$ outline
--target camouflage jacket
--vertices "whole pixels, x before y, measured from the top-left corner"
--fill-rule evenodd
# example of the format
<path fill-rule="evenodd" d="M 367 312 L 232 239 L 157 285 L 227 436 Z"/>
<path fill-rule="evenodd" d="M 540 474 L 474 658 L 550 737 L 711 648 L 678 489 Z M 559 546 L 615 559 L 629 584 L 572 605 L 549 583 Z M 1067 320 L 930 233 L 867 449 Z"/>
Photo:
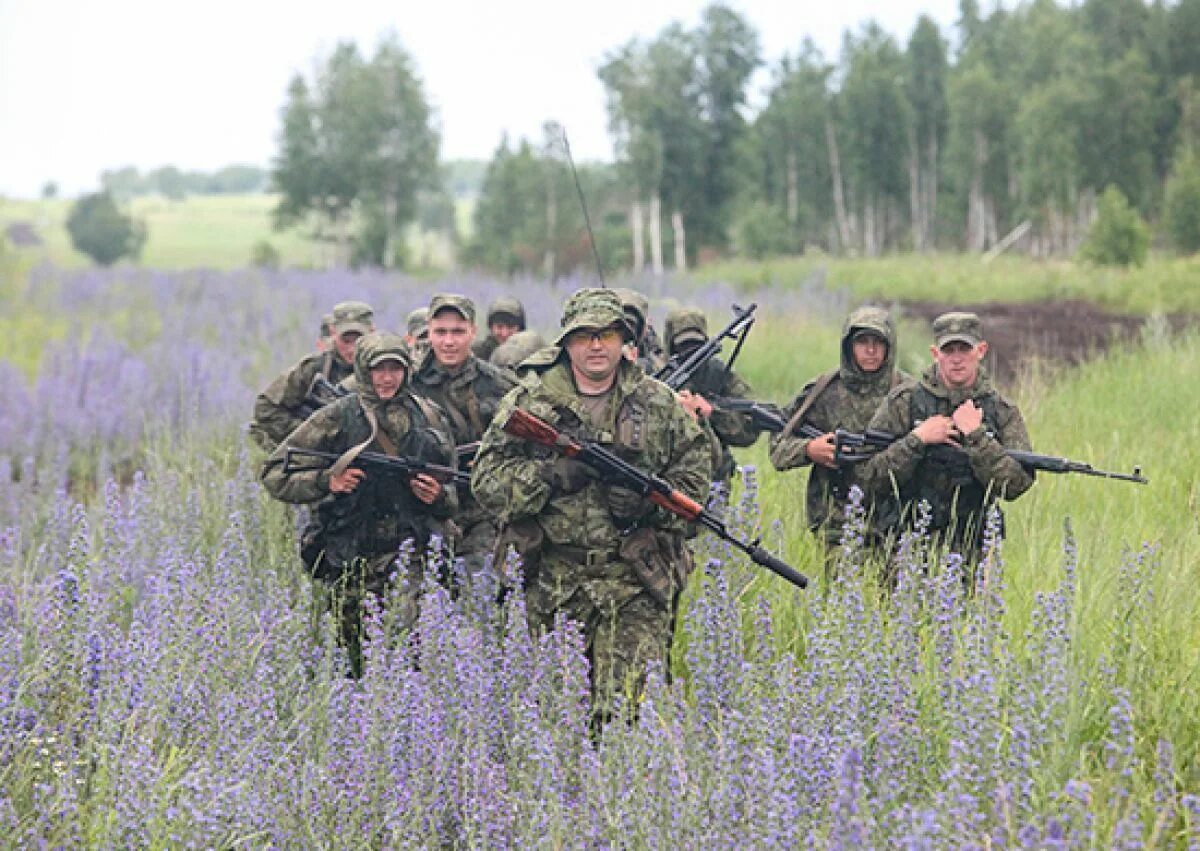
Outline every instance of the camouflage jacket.
<path fill-rule="evenodd" d="M 365 557 L 394 550 L 410 536 L 422 548 L 431 532 L 442 531 L 438 521 L 451 515 L 458 505 L 454 486 L 446 486 L 433 506 L 416 499 L 403 477 L 369 473 L 352 494 L 331 495 L 329 469 L 294 472 L 283 471 L 288 446 L 340 453 L 367 441 L 365 451 L 386 452 L 377 435 L 383 432 L 399 454 L 449 466 L 455 463 L 454 452 L 439 411 L 427 401 L 417 401 L 406 388 L 387 401 L 377 398 L 363 364 L 362 344 L 356 358 L 356 379 L 364 391 L 342 398 L 322 408 L 291 433 L 264 463 L 261 476 L 264 486 L 273 497 L 289 503 L 318 503 L 317 518 L 328 546 L 344 565 L 357 556 Z M 379 432 L 373 431 L 367 411 L 373 413 Z"/>
<path fill-rule="evenodd" d="M 752 445 L 758 438 L 759 430 L 754 427 L 749 416 L 715 409 L 706 423 L 716 439 L 714 463 L 714 481 L 728 481 L 736 466 L 729 446 L 744 447 Z M 733 399 L 750 399 L 754 395 L 750 385 L 722 362 L 719 358 L 713 358 L 696 371 L 683 389 L 689 390 L 706 398 L 723 397 Z"/>
<path fill-rule="evenodd" d="M 898 522 L 908 527 L 914 521 L 917 505 L 924 499 L 932 508 L 932 531 L 949 530 L 951 540 L 960 543 L 979 542 L 987 508 L 999 499 L 1015 500 L 1033 484 L 1033 475 L 1005 453 L 1006 449 L 1030 450 L 1030 442 L 1025 424 L 1019 410 L 994 389 L 986 371 L 982 369 L 973 387 L 962 389 L 948 388 L 941 381 L 934 365 L 916 382 L 893 390 L 869 423 L 870 428 L 902 436 L 894 444 L 862 464 L 859 474 L 864 485 L 878 495 L 892 494 L 900 500 Z M 931 415 L 948 415 L 969 398 L 983 410 L 984 425 L 964 438 L 962 452 L 941 446 L 927 448 L 911 430 Z"/>
<path fill-rule="evenodd" d="M 320 374 L 336 385 L 353 374 L 353 365 L 346 363 L 335 350 L 322 353 L 313 353 L 306 356 L 294 366 L 277 377 L 256 399 L 250 433 L 255 442 L 267 452 L 271 452 L 313 412 L 305 401 L 314 378 Z"/>
<path fill-rule="evenodd" d="M 809 382 L 782 413 L 789 424 L 796 412 L 817 392 L 802 420 L 795 427 L 807 424 L 825 433 L 841 429 L 862 433 L 892 388 L 912 381 L 910 377 L 896 369 L 896 336 L 893 324 L 885 311 L 869 307 L 852 311 L 843 326 L 839 369 L 830 375 L 824 388 L 818 391 L 818 384 L 827 376 L 821 376 Z M 836 470 L 814 464 L 810 472 L 806 494 L 806 510 L 809 528 L 815 532 L 823 532 L 828 542 L 835 543 L 840 539 L 850 488 L 858 483 L 864 492 L 864 506 L 873 517 L 874 511 L 870 491 L 860 483 L 855 465 L 844 465 Z M 770 460 L 775 469 L 784 471 L 812 464 L 806 452 L 811 439 L 790 431 L 774 435 L 770 442 Z M 852 349 L 852 337 L 860 329 L 874 330 L 888 342 L 888 355 L 880 369 L 873 373 L 864 372 L 856 363 Z M 885 518 L 895 513 L 884 509 Z"/>
<path fill-rule="evenodd" d="M 645 376 L 635 364 L 622 360 L 604 428 L 595 428 L 579 400 L 569 366 L 561 360 L 539 375 L 529 375 L 503 402 L 495 424 L 487 432 L 472 474 L 472 490 L 480 504 L 503 524 L 535 517 L 549 545 L 611 550 L 622 536 L 609 511 L 605 485 L 597 480 L 570 494 L 555 493 L 541 472 L 557 455 L 552 449 L 510 437 L 499 425 L 513 408 L 524 409 L 570 435 L 597 440 L 641 470 L 659 475 L 693 499 L 703 502 L 707 495 L 711 471 L 710 452 L 701 432 L 667 386 Z M 677 516 L 656 508 L 638 525 L 680 535 L 687 524 Z"/>

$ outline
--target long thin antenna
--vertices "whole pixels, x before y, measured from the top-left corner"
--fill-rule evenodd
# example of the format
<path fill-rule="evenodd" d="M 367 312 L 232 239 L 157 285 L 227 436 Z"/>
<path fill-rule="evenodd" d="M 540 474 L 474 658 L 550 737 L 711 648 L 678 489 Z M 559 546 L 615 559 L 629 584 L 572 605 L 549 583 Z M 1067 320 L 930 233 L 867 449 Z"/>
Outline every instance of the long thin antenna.
<path fill-rule="evenodd" d="M 565 127 L 560 127 L 564 149 L 578 194 L 596 265 L 601 287 L 606 288 L 605 278 L 601 259 L 591 222 L 589 213 L 584 194 L 576 169 L 571 152 Z"/>

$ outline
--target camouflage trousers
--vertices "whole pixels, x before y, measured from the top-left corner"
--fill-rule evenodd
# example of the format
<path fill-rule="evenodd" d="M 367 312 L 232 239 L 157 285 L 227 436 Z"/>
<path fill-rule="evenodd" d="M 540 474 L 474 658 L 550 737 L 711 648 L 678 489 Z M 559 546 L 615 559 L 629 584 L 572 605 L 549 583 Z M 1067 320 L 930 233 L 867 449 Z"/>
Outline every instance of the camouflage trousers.
<path fill-rule="evenodd" d="M 526 593 L 526 603 L 531 629 L 549 632 L 560 613 L 582 625 L 586 653 L 590 666 L 593 722 L 598 724 L 612 717 L 619 696 L 624 696 L 626 705 L 637 705 L 644 683 L 647 662 L 656 661 L 666 667 L 672 634 L 673 612 L 642 585 L 633 566 L 618 560 L 589 565 L 564 558 L 553 548 L 543 555 L 540 568 Z"/>

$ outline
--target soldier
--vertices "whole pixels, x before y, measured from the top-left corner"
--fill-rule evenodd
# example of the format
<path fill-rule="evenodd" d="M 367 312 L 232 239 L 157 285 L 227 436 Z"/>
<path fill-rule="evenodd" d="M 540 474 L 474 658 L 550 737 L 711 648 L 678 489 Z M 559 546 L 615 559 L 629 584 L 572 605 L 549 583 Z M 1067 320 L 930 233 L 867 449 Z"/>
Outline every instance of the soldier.
<path fill-rule="evenodd" d="M 430 402 L 413 397 L 407 385 L 412 360 L 401 336 L 387 333 L 371 333 L 362 338 L 357 349 L 354 368 L 359 391 L 321 408 L 286 438 L 263 465 L 262 482 L 272 496 L 288 503 L 318 503 L 315 520 L 303 531 L 301 556 L 312 577 L 331 586 L 338 613 L 340 637 L 349 652 L 354 676 L 361 675 L 361 608 L 367 594 L 384 597 L 403 542 L 412 539 L 415 554 L 407 566 L 407 583 L 402 595 L 401 622 L 410 626 L 414 620 L 422 573 L 422 557 L 432 533 L 441 532 L 441 521 L 450 516 L 458 504 L 455 490 L 422 473 L 408 481 L 379 473 L 368 474 L 350 465 L 357 454 L 365 450 L 420 459 L 444 465 L 453 465 L 453 450 L 441 415 Z M 288 447 L 342 453 L 337 462 L 327 469 L 285 470 Z"/>
<path fill-rule="evenodd" d="M 332 314 L 332 349 L 307 355 L 294 366 L 277 377 L 256 399 L 250 433 L 257 444 L 269 453 L 312 413 L 313 406 L 308 400 L 313 381 L 319 374 L 335 385 L 352 374 L 355 347 L 359 337 L 373 330 L 373 312 L 370 306 L 362 302 L 348 301 L 336 305 Z"/>
<path fill-rule="evenodd" d="M 896 368 L 896 332 L 888 312 L 878 307 L 864 307 L 850 313 L 843 326 L 840 350 L 840 367 L 808 383 L 783 413 L 789 427 L 771 439 L 770 459 L 776 470 L 784 471 L 812 464 L 807 487 L 806 507 L 809 529 L 825 540 L 832 558 L 840 541 L 850 489 L 857 481 L 855 465 L 844 464 L 839 466 L 835 458 L 835 430 L 840 429 L 860 433 L 866 429 L 874 413 L 892 389 L 911 379 Z M 864 506 L 868 512 L 866 543 L 871 548 L 880 542 L 869 497 L 864 497 Z M 807 438 L 796 432 L 805 423 L 824 433 L 818 438 Z"/>
<path fill-rule="evenodd" d="M 489 331 L 488 336 L 473 343 L 472 348 L 474 355 L 481 360 L 488 361 L 496 349 L 515 334 L 526 329 L 525 311 L 520 301 L 512 297 L 502 296 L 492 302 L 487 312 L 486 323 Z"/>
<path fill-rule="evenodd" d="M 410 312 L 406 319 L 406 328 L 405 341 L 413 355 L 413 363 L 419 363 L 428 347 L 428 307 L 420 307 Z"/>
<path fill-rule="evenodd" d="M 523 361 L 546 346 L 545 339 L 535 330 L 525 330 L 515 334 L 498 347 L 492 354 L 490 362 L 495 365 L 520 375 L 523 371 L 520 366 Z"/>
<path fill-rule="evenodd" d="M 414 392 L 432 399 L 447 414 L 455 443 L 461 446 L 481 440 L 495 413 L 501 399 L 516 383 L 515 377 L 509 372 L 477 358 L 471 348 L 476 333 L 474 303 L 463 295 L 439 294 L 432 298 L 429 308 L 429 329 L 430 349 L 424 356 L 414 376 Z M 473 577 L 482 571 L 495 543 L 496 530 L 492 517 L 465 493 L 454 520 L 462 536 L 454 541 L 455 554 L 465 559 L 468 572 Z"/>
<path fill-rule="evenodd" d="M 528 616 L 534 629 L 549 630 L 560 613 L 582 624 L 592 673 L 593 712 L 597 722 L 610 715 L 614 696 L 630 687 L 639 689 L 648 660 L 666 660 L 678 594 L 692 566 L 683 542 L 686 524 L 628 489 L 599 481 L 589 466 L 511 436 L 499 427 L 514 408 L 524 409 L 570 435 L 594 440 L 609 446 L 636 467 L 660 476 L 695 500 L 705 498 L 712 469 L 708 447 L 699 428 L 664 384 L 648 378 L 621 350 L 632 335 L 616 293 L 605 289 L 582 289 L 566 301 L 556 348 L 537 353 L 540 375 L 529 375 L 505 400 L 485 438 L 472 477 L 472 493 L 503 527 L 497 556 L 503 558 L 510 542 L 524 558 Z"/>
<path fill-rule="evenodd" d="M 319 335 L 315 345 L 315 348 L 318 353 L 323 353 L 329 350 L 333 344 L 332 340 L 333 334 L 333 318 L 332 314 L 324 314 L 319 327 Z"/>
<path fill-rule="evenodd" d="M 648 299 L 641 293 L 629 288 L 616 288 L 615 291 L 621 300 L 627 321 L 633 329 L 634 336 L 627 348 L 627 355 L 642 367 L 647 374 L 652 376 L 665 365 L 667 360 L 651 324 Z"/>
<path fill-rule="evenodd" d="M 679 397 L 685 407 L 710 429 L 715 461 L 714 481 L 723 484 L 727 488 L 736 466 L 729 446 L 743 447 L 753 445 L 759 433 L 748 416 L 714 408 L 709 399 L 720 397 L 735 399 L 748 399 L 753 395 L 749 384 L 715 356 L 706 362 L 680 391 Z M 678 355 L 681 362 L 708 339 L 706 318 L 701 310 L 690 308 L 680 308 L 671 311 L 667 316 L 664 329 L 668 357 Z"/>
<path fill-rule="evenodd" d="M 878 496 L 892 495 L 898 499 L 900 528 L 912 528 L 919 502 L 927 501 L 932 511 L 930 530 L 952 549 L 973 560 L 980 555 L 987 515 L 999 499 L 1015 500 L 1033 484 L 1033 475 L 1004 453 L 1006 449 L 1030 450 L 1027 430 L 1019 409 L 995 390 L 981 362 L 987 351 L 980 319 L 973 313 L 955 312 L 940 315 L 933 323 L 935 343 L 931 348 L 933 364 L 918 381 L 893 390 L 871 420 L 869 428 L 897 435 L 900 439 L 862 465 L 861 482 Z"/>

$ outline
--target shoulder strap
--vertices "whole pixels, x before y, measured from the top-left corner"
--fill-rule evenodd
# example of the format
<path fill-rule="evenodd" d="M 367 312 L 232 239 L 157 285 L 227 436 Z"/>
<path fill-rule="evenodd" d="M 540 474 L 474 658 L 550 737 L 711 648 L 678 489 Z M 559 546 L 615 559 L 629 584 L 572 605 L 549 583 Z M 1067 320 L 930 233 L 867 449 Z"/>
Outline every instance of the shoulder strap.
<path fill-rule="evenodd" d="M 330 469 L 331 478 L 343 474 L 358 456 L 362 452 L 378 437 L 386 450 L 390 440 L 385 445 L 386 436 L 379 430 L 377 420 L 373 412 L 366 406 L 362 404 L 361 397 L 356 397 L 359 402 L 360 408 L 370 427 L 370 432 L 366 440 L 347 449 L 334 463 Z M 396 454 L 394 445 L 391 445 L 391 454 Z"/>
<path fill-rule="evenodd" d="M 839 370 L 833 370 L 820 376 L 803 402 L 789 420 L 783 432 L 784 435 L 790 435 L 803 420 L 821 394 L 825 391 L 832 381 L 839 374 Z"/>

